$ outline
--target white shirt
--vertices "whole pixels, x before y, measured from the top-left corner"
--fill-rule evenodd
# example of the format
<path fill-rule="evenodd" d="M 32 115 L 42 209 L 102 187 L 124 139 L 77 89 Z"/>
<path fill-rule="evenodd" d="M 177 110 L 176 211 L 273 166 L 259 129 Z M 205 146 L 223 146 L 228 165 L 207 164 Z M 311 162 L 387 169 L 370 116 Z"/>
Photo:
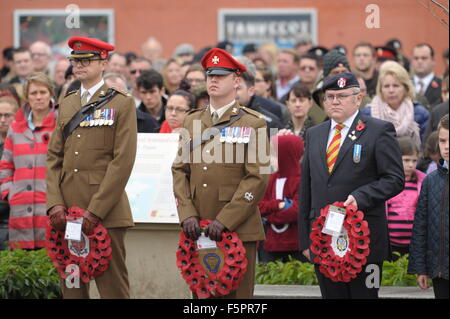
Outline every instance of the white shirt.
<path fill-rule="evenodd" d="M 423 92 L 425 92 L 435 76 L 433 72 L 422 78 L 420 78 L 416 75 L 413 76 L 414 83 L 416 91 L 416 93 L 419 93 L 421 88 L 420 84 L 419 83 L 420 79 L 423 83 Z"/>
<path fill-rule="evenodd" d="M 352 125 L 359 111 L 356 111 L 352 116 L 342 123 L 340 124 L 344 124 L 346 126 L 341 130 L 341 134 L 340 147 L 341 147 L 346 138 L 350 128 Z M 338 123 L 332 119 L 331 120 L 331 128 L 330 128 L 328 140 L 327 145 L 327 149 L 332 140 L 334 136 L 336 126 Z"/>
<path fill-rule="evenodd" d="M 235 104 L 235 100 L 232 101 L 232 102 L 216 110 L 212 106 L 208 107 L 210 108 L 211 115 L 215 112 L 217 112 L 219 120 L 225 112 L 233 105 Z"/>
<path fill-rule="evenodd" d="M 85 89 L 83 85 L 81 85 L 81 92 L 80 90 L 81 95 L 79 96 L 83 96 L 84 92 L 87 90 L 89 93 L 87 100 L 88 103 L 89 101 L 94 95 L 104 84 L 104 80 L 102 78 L 101 81 L 89 89 Z"/>
<path fill-rule="evenodd" d="M 290 91 L 294 84 L 300 80 L 300 78 L 298 75 L 294 77 L 294 78 L 284 85 L 282 85 L 280 79 L 277 79 L 276 81 L 276 85 L 277 99 L 279 99 L 279 100 Z"/>

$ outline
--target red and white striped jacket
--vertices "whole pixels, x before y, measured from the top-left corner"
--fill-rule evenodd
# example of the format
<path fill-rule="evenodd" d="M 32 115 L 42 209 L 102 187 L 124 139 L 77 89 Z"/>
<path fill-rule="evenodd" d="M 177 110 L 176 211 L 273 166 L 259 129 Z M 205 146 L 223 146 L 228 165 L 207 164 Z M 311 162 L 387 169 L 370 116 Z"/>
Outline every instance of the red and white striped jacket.
<path fill-rule="evenodd" d="M 33 131 L 29 128 L 27 120 L 28 116 L 31 111 L 30 107 L 27 105 L 16 113 L 15 120 L 10 126 L 4 144 L 4 151 L 0 163 L 0 187 L 2 199 L 8 199 L 10 206 L 9 233 L 10 248 L 35 249 L 45 247 L 45 232 L 48 218 L 46 214 L 46 160 L 48 144 L 56 123 L 57 112 L 52 108 L 40 127 L 38 127 Z"/>

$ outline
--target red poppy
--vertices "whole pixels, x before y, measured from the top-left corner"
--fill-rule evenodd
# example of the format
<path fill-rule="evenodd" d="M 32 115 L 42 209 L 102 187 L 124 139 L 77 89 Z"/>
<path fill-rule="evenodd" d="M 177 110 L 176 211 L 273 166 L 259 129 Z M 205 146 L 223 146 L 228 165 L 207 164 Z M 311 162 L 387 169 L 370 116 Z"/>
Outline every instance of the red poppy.
<path fill-rule="evenodd" d="M 432 88 L 438 88 L 439 86 L 439 85 L 436 81 L 432 81 L 431 84 Z"/>
<path fill-rule="evenodd" d="M 362 131 L 365 127 L 365 123 L 363 122 L 359 122 L 356 127 L 356 131 Z"/>

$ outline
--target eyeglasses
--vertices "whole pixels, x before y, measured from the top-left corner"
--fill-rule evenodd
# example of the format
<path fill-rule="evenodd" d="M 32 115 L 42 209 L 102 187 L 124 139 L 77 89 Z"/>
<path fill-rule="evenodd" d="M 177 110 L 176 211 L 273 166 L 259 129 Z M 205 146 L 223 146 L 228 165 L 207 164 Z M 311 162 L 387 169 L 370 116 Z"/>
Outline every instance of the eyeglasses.
<path fill-rule="evenodd" d="M 186 113 L 190 110 L 186 109 L 185 109 L 177 107 L 172 107 L 168 106 L 167 108 L 166 106 L 166 112 L 170 113 L 175 112 L 177 114 L 181 114 Z"/>
<path fill-rule="evenodd" d="M 91 61 L 100 61 L 103 59 L 97 59 L 79 58 L 70 58 L 69 60 L 70 64 L 74 67 L 80 64 L 84 67 L 86 67 L 90 65 Z"/>
<path fill-rule="evenodd" d="M 190 84 L 195 82 L 196 83 L 203 83 L 206 81 L 202 79 L 188 78 L 186 78 L 186 81 Z"/>
<path fill-rule="evenodd" d="M 7 120 L 11 119 L 14 115 L 15 114 L 7 113 L 0 113 L 0 119 L 4 117 L 6 120 Z"/>
<path fill-rule="evenodd" d="M 351 96 L 359 94 L 360 93 L 352 93 L 350 94 L 335 94 L 337 95 L 331 94 L 325 94 L 324 97 L 324 101 L 333 102 L 335 97 L 339 102 L 341 102 L 348 97 Z"/>
<path fill-rule="evenodd" d="M 137 73 L 137 72 L 141 73 L 146 70 L 137 69 L 133 69 L 135 70 L 130 70 L 130 74 L 133 75 Z"/>

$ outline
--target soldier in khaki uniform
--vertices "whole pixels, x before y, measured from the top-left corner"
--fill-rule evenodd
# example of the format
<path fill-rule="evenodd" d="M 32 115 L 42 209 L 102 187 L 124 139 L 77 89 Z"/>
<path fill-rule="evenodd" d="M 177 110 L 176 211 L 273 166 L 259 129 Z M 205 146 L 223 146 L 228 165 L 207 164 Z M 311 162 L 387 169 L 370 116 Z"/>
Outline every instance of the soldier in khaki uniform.
<path fill-rule="evenodd" d="M 259 210 L 257 205 L 264 195 L 268 180 L 269 159 L 262 158 L 258 152 L 263 147 L 265 156 L 269 151 L 265 121 L 259 113 L 241 106 L 235 101 L 236 91 L 240 81 L 239 74 L 245 72 L 246 68 L 225 51 L 220 49 L 211 49 L 201 60 L 207 74 L 207 88 L 211 104 L 205 108 L 192 111 L 186 118 L 183 127 L 185 132 L 191 139 L 186 156 L 178 157 L 172 167 L 175 197 L 177 201 L 178 213 L 183 230 L 188 238 L 197 240 L 201 233 L 198 220 L 209 219 L 213 220 L 205 231 L 205 235 L 216 241 L 220 241 L 223 231 L 228 230 L 237 233 L 244 244 L 248 261 L 247 272 L 237 291 L 231 293 L 227 298 L 253 298 L 256 252 L 256 242 L 265 238 Z M 248 143 L 231 139 L 228 127 L 237 128 L 237 133 L 242 132 L 244 128 L 251 128 L 252 132 Z M 214 138 L 200 143 L 198 136 L 211 129 L 217 128 Z M 180 150 L 186 149 L 186 135 L 181 141 Z M 256 156 L 255 160 L 250 160 L 248 154 L 253 152 Z M 239 160 L 238 154 L 243 151 L 244 157 Z M 212 162 L 207 158 L 216 158 Z M 223 134 L 216 134 L 221 130 Z"/>
<path fill-rule="evenodd" d="M 107 271 L 95 278 L 101 298 L 129 298 L 129 286 L 127 270 L 125 263 L 125 249 L 124 240 L 127 228 L 134 225 L 128 200 L 125 192 L 125 188 L 135 160 L 137 137 L 135 102 L 129 94 L 119 91 L 113 92 L 104 84 L 102 73 L 107 64 L 106 59 L 113 46 L 95 39 L 77 37 L 69 40 L 69 46 L 73 49 L 70 59 L 75 75 L 82 83 L 80 90 L 68 93 L 62 101 L 57 125 L 51 138 L 48 150 L 47 169 L 47 207 L 51 223 L 57 229 L 64 230 L 67 207 L 77 206 L 88 211 L 84 216 L 82 231 L 88 236 L 99 223 L 106 227 L 111 238 L 112 258 Z M 89 104 L 103 98 L 112 92 L 115 94 L 97 112 L 86 118 L 67 137 L 64 133 L 64 128 L 85 104 Z M 89 285 L 80 281 L 80 288 L 67 288 L 63 279 L 61 285 L 64 298 L 89 298 Z"/>

